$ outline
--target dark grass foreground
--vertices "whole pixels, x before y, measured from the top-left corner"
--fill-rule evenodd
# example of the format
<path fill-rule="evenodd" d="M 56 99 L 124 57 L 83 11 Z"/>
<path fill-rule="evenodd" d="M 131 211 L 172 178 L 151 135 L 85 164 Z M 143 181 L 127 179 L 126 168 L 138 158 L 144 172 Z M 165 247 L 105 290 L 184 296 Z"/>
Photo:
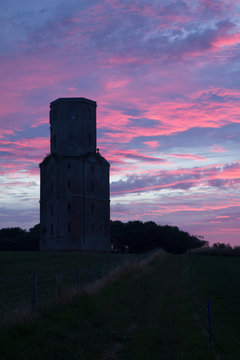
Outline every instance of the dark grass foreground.
<path fill-rule="evenodd" d="M 189 262 L 187 256 L 178 256 L 161 254 L 147 261 L 133 265 L 127 265 L 107 279 L 89 287 L 79 295 L 75 295 L 72 299 L 57 305 L 53 308 L 28 320 L 23 324 L 13 326 L 0 332 L 0 360 L 52 359 L 56 360 L 127 359 L 165 359 L 193 359 L 206 360 L 216 358 L 208 344 L 208 339 L 195 319 L 192 307 L 192 297 L 190 289 Z"/>
<path fill-rule="evenodd" d="M 240 360 L 240 301 L 240 259 L 236 257 L 215 256 L 191 255 L 189 259 L 192 266 L 192 282 L 193 308 L 198 322 L 203 329 L 208 329 L 207 306 L 207 299 L 210 299 L 211 313 L 211 319 L 213 343 L 214 348 L 217 354 L 222 355 L 218 358 L 226 360 Z"/>
<path fill-rule="evenodd" d="M 0 328 L 3 321 L 13 318 L 21 314 L 23 307 L 26 310 L 32 306 L 32 297 L 33 271 L 37 277 L 37 290 L 36 288 L 37 307 L 43 306 L 55 299 L 56 295 L 57 275 L 58 271 L 61 270 L 61 284 L 63 289 L 76 286 L 82 287 L 89 282 L 104 276 L 116 267 L 126 261 L 140 261 L 144 254 L 123 254 L 72 252 L 22 252 L 0 251 Z M 89 276 L 89 269 L 91 269 L 91 279 Z M 76 273 L 78 276 L 78 281 L 76 281 Z"/>

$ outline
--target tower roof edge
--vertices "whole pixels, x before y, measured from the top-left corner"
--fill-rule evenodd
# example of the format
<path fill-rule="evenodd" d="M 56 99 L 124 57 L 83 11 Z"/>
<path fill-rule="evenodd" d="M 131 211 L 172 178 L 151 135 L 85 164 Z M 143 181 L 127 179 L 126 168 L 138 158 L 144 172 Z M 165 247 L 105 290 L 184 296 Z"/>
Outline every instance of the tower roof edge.
<path fill-rule="evenodd" d="M 51 107 L 59 103 L 86 103 L 97 106 L 97 105 L 96 101 L 91 100 L 83 97 L 65 97 L 63 98 L 59 98 L 55 100 L 50 103 L 50 107 Z"/>

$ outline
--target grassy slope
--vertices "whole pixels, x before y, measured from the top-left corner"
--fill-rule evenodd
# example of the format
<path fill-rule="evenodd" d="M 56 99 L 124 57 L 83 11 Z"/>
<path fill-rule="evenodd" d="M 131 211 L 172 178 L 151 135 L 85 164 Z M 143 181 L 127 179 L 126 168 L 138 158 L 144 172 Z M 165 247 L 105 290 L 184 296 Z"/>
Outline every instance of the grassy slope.
<path fill-rule="evenodd" d="M 186 359 L 203 360 L 214 359 L 213 352 L 209 350 L 207 338 L 203 334 L 199 325 L 195 320 L 191 304 L 191 295 L 189 283 L 189 265 L 187 257 L 165 255 L 144 266 L 127 269 L 121 277 L 98 293 L 90 295 L 86 293 L 76 297 L 66 305 L 59 305 L 29 323 L 15 326 L 0 334 L 0 360 L 21 359 L 67 360 L 78 359 L 90 360 L 94 359 L 139 359 L 159 359 Z"/>
<path fill-rule="evenodd" d="M 62 275 L 63 285 L 69 286 L 76 283 L 76 269 L 79 269 L 80 284 L 84 284 L 88 282 L 88 266 L 91 265 L 93 276 L 95 278 L 99 276 L 99 265 L 101 265 L 101 270 L 105 271 L 109 270 L 109 266 L 116 266 L 120 259 L 120 255 L 116 255 L 100 253 L 54 252 L 45 253 L 35 252 L 0 252 L 0 291 L 1 295 L 0 300 L 0 317 L 2 311 L 7 305 L 8 309 L 7 311 L 11 311 L 17 304 L 21 306 L 24 303 L 31 304 L 32 278 L 32 272 L 36 272 L 38 277 L 38 300 L 40 304 L 50 297 L 54 297 L 56 293 L 56 274 L 58 269 L 62 269 Z"/>

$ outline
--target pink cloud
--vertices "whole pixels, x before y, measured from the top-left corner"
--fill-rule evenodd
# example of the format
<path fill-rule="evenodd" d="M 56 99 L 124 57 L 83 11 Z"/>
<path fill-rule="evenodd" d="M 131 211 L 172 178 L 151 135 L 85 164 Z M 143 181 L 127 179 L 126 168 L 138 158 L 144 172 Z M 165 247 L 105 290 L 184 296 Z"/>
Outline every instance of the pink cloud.
<path fill-rule="evenodd" d="M 186 159 L 195 160 L 207 160 L 207 158 L 203 156 L 199 155 L 191 154 L 166 154 L 165 156 L 173 157 L 178 158 Z"/>
<path fill-rule="evenodd" d="M 215 143 L 212 147 L 211 145 L 210 151 L 216 153 L 220 153 L 227 152 L 227 150 L 221 146 L 220 146 L 216 144 Z"/>
<path fill-rule="evenodd" d="M 124 193 L 144 192 L 146 191 L 164 189 L 173 187 L 178 186 L 180 186 L 184 184 L 191 184 L 194 182 L 191 180 L 181 180 L 183 181 L 178 181 L 166 184 L 157 185 L 141 187 L 140 188 L 136 188 L 129 190 L 124 190 L 112 191 L 111 193 L 112 195 Z"/>
<path fill-rule="evenodd" d="M 216 216 L 216 219 L 228 219 L 231 217 L 229 216 Z"/>
<path fill-rule="evenodd" d="M 130 175 L 126 180 L 112 183 L 112 195 L 132 193 L 140 193 L 164 189 L 178 189 L 187 190 L 195 187 L 200 189 L 204 187 L 221 188 L 239 188 L 240 170 L 240 163 L 228 165 L 218 167 L 214 167 L 210 166 L 206 167 L 199 167 L 190 169 L 186 168 L 182 168 L 174 170 L 161 170 L 157 172 L 142 174 L 138 174 Z"/>
<path fill-rule="evenodd" d="M 203 6 L 216 11 L 220 11 L 219 10 L 224 8 L 225 7 L 225 3 L 221 0 L 201 0 L 200 6 Z"/>
<path fill-rule="evenodd" d="M 182 3 L 177 6 L 172 6 L 162 5 L 159 3 L 154 4 L 154 3 L 150 5 L 146 3 L 137 1 L 136 0 L 129 2 L 130 1 L 112 0 L 105 0 L 105 4 L 106 3 L 110 5 L 119 13 L 130 14 L 141 17 L 149 17 L 163 20 L 168 23 L 173 22 L 183 23 L 190 19 L 190 17 L 187 13 L 187 8 L 186 3 Z M 166 24 L 161 25 L 162 26 Z"/>
<path fill-rule="evenodd" d="M 220 37 L 213 42 L 213 45 L 218 47 L 229 46 L 237 44 L 240 42 L 240 33 L 236 33 L 234 34 L 226 34 L 221 37 Z"/>
<path fill-rule="evenodd" d="M 49 149 L 49 137 L 44 138 L 40 137 L 38 138 L 24 139 L 20 139 L 14 142 L 14 144 L 20 147 L 27 149 L 27 148 L 31 148 L 35 149 L 40 152 L 41 152 L 43 148 L 44 150 L 48 147 Z"/>
<path fill-rule="evenodd" d="M 126 151 L 118 153 L 116 153 L 116 155 L 124 158 L 130 159 L 144 161 L 149 162 L 166 162 L 166 160 L 161 158 L 150 156 L 142 154 L 140 154 L 132 150 L 126 150 Z"/>
<path fill-rule="evenodd" d="M 126 56 L 128 55 L 124 56 L 118 55 L 119 56 L 110 57 L 108 60 L 110 64 L 115 65 L 121 65 L 135 63 L 138 59 L 136 57 L 130 56 Z"/>
<path fill-rule="evenodd" d="M 0 138 L 4 138 L 6 135 L 10 135 L 14 134 L 14 131 L 13 130 L 1 129 L 0 130 Z"/>
<path fill-rule="evenodd" d="M 223 169 L 222 172 L 221 172 L 216 175 L 216 179 L 229 179 L 227 180 L 235 179 L 239 179 L 240 182 L 240 165 L 237 166 L 230 166 L 226 168 Z"/>
<path fill-rule="evenodd" d="M 240 228 L 220 228 L 219 231 L 222 232 L 228 232 L 239 233 L 240 232 Z"/>
<path fill-rule="evenodd" d="M 130 80 L 128 79 L 121 79 L 123 80 L 111 81 L 107 82 L 105 85 L 106 89 L 109 90 L 117 88 L 126 86 Z"/>
<path fill-rule="evenodd" d="M 49 122 L 49 118 L 46 116 L 42 117 L 40 117 L 34 120 L 34 124 L 31 124 L 31 127 L 38 127 L 40 125 L 44 124 L 48 124 Z M 44 110 L 46 110 L 45 108 Z"/>
<path fill-rule="evenodd" d="M 2 162 L 1 163 L 1 175 L 13 174 L 19 172 L 24 172 L 31 175 L 39 174 L 38 164 L 41 162 L 47 151 L 49 151 L 49 138 L 33 138 L 31 139 L 20 139 L 16 141 L 1 141 L 0 149 Z M 3 161 L 8 160 L 7 163 Z"/>
<path fill-rule="evenodd" d="M 145 144 L 149 147 L 153 149 L 158 147 L 159 145 L 158 141 L 145 141 L 144 144 Z"/>

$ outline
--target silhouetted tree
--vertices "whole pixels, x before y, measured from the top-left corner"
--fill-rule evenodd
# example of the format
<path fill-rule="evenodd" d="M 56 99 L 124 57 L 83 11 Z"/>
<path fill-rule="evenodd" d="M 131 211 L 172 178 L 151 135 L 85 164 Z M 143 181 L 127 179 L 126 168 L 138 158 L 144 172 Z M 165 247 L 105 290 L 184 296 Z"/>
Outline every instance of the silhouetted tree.
<path fill-rule="evenodd" d="M 147 222 L 135 221 L 130 221 L 126 223 L 119 221 L 111 221 L 111 243 L 113 252 L 130 252 L 139 253 L 149 251 L 156 248 L 161 248 L 168 252 L 177 254 L 186 252 L 191 249 L 202 247 L 209 243 L 195 236 L 192 236 L 188 233 L 178 229 L 178 227 L 168 225 L 162 226 L 151 221 Z M 35 251 L 39 250 L 40 224 L 37 224 L 27 231 L 20 228 L 20 227 L 0 229 L 0 250 L 14 250 Z M 213 246 L 217 248 L 228 245 L 218 243 Z"/>
<path fill-rule="evenodd" d="M 232 248 L 231 247 L 230 244 L 221 243 L 217 242 L 218 243 L 214 243 L 213 246 L 214 249 L 224 250 L 228 250 Z"/>
<path fill-rule="evenodd" d="M 19 227 L 5 228 L 0 229 L 0 250 L 5 251 L 21 250 L 30 251 L 34 251 L 39 249 L 39 232 L 40 224 L 36 225 L 28 231 L 24 230 Z"/>
<path fill-rule="evenodd" d="M 156 248 L 162 248 L 166 251 L 177 254 L 179 253 L 183 253 L 191 249 L 201 247 L 207 244 L 207 242 L 178 229 L 178 227 L 170 226 L 169 225 L 161 226 L 151 221 L 144 223 L 140 221 L 130 221 L 126 223 L 123 223 L 119 221 L 111 221 L 111 236 L 112 248 L 116 251 L 123 252 L 127 251 L 132 252 L 144 252 Z"/>
<path fill-rule="evenodd" d="M 28 244 L 30 248 L 30 250 L 39 250 L 40 232 L 40 224 L 41 223 L 37 224 L 36 225 L 29 229 L 28 236 Z"/>
<path fill-rule="evenodd" d="M 125 252 L 126 248 L 125 232 L 124 225 L 125 224 L 120 221 L 111 221 L 111 231 L 112 237 L 111 244 L 113 253 L 114 252 Z"/>

